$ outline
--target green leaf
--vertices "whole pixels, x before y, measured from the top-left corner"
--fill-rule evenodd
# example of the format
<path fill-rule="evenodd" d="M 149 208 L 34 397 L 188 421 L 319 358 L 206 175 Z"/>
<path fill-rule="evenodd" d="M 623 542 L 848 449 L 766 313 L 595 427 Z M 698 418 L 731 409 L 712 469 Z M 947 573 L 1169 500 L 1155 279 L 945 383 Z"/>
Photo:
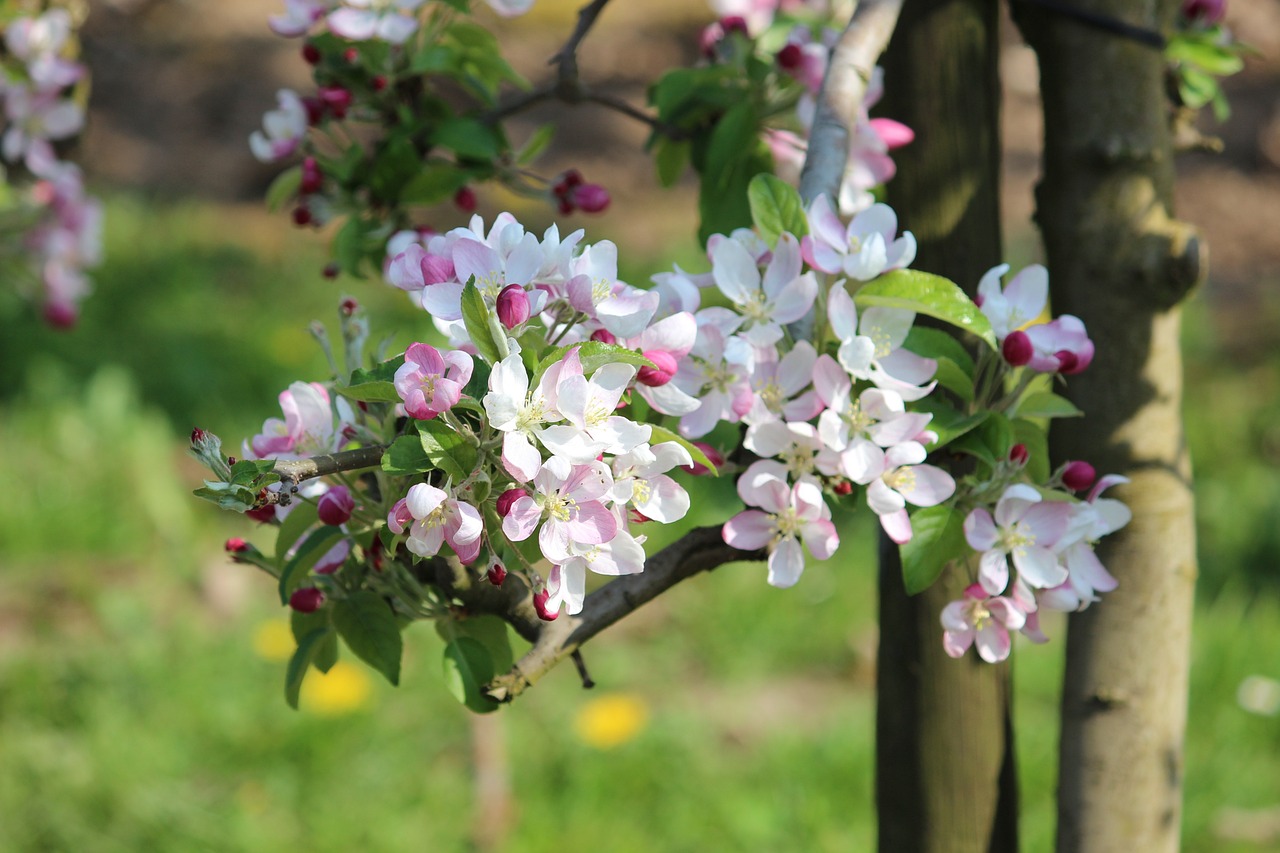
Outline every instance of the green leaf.
<path fill-rule="evenodd" d="M 372 667 L 383 674 L 392 685 L 398 685 L 402 652 L 402 640 L 399 624 L 388 604 L 378 595 L 369 591 L 361 591 L 336 603 L 333 610 L 333 624 L 350 650 Z"/>
<path fill-rule="evenodd" d="M 332 250 L 335 259 L 344 271 L 356 277 L 363 277 L 361 266 L 364 255 L 364 225 L 358 217 L 351 215 L 333 239 Z"/>
<path fill-rule="evenodd" d="M 468 637 L 482 644 L 488 653 L 495 675 L 513 668 L 515 659 L 511 644 L 507 623 L 499 617 L 487 615 L 443 619 L 436 622 L 437 632 L 447 644 L 460 637 Z"/>
<path fill-rule="evenodd" d="M 657 425 L 651 425 L 652 432 L 650 440 L 650 446 L 665 442 L 673 441 L 679 444 L 687 450 L 694 462 L 703 465 L 709 469 L 713 476 L 718 476 L 718 470 L 702 450 L 673 431 Z"/>
<path fill-rule="evenodd" d="M 459 402 L 465 403 L 465 397 L 469 397 L 477 401 L 482 400 L 489 390 L 489 381 L 492 370 L 490 366 L 482 361 L 474 361 L 472 374 L 470 379 L 463 390 L 464 399 Z"/>
<path fill-rule="evenodd" d="M 344 534 L 340 528 L 326 525 L 316 529 L 299 545 L 292 558 L 287 561 L 281 571 L 278 588 L 282 604 L 287 604 L 291 593 L 299 586 L 311 568 Z"/>
<path fill-rule="evenodd" d="M 666 137 L 660 137 L 654 147 L 655 164 L 660 185 L 666 188 L 673 186 L 680 178 L 689 162 L 691 145 L 688 140 L 672 140 Z"/>
<path fill-rule="evenodd" d="M 297 544 L 304 533 L 318 523 L 318 511 L 316 505 L 310 503 L 299 501 L 281 524 L 277 535 L 275 551 L 275 558 L 278 570 L 282 571 L 285 565 L 288 551 Z"/>
<path fill-rule="evenodd" d="M 752 177 L 748 187 L 748 198 L 753 221 L 767 244 L 774 245 L 782 232 L 787 232 L 799 239 L 808 233 L 808 224 L 803 203 L 797 190 L 774 175 L 766 173 Z"/>
<path fill-rule="evenodd" d="M 516 164 L 521 166 L 529 164 L 539 156 L 548 146 L 554 138 L 555 130 L 555 124 L 544 124 L 535 131 L 516 155 Z"/>
<path fill-rule="evenodd" d="M 373 402 L 400 403 L 401 399 L 393 384 L 395 373 L 404 362 L 404 355 L 399 355 L 370 369 L 359 368 L 353 371 L 347 385 L 336 389 L 339 394 L 349 399 L 358 401 Z"/>
<path fill-rule="evenodd" d="M 301 684 L 314 658 L 330 629 L 317 627 L 298 641 L 298 645 L 286 668 L 285 698 L 288 705 L 297 710 Z"/>
<path fill-rule="evenodd" d="M 1039 417 L 1044 418 L 1079 417 L 1085 414 L 1067 399 L 1051 392 L 1034 392 L 1023 397 L 1016 406 L 1015 414 L 1020 417 L 1029 418 Z"/>
<path fill-rule="evenodd" d="M 268 210 L 272 212 L 277 211 L 296 197 L 300 189 L 302 178 L 301 166 L 294 166 L 282 172 L 273 180 L 268 189 L 265 197 Z"/>
<path fill-rule="evenodd" d="M 1184 104 L 1194 109 L 1199 109 L 1219 96 L 1220 89 L 1215 77 L 1196 67 L 1184 65 L 1178 69 L 1178 86 L 1179 94 Z"/>
<path fill-rule="evenodd" d="M 494 340 L 489 321 L 490 311 L 473 279 L 465 283 L 461 298 L 461 309 L 467 332 L 481 357 L 490 365 L 496 365 L 501 359 L 499 350 Z"/>
<path fill-rule="evenodd" d="M 754 106 L 749 100 L 743 100 L 728 110 L 716 125 L 710 136 L 702 163 L 703 167 L 699 198 L 700 225 L 699 237 L 704 245 L 711 234 L 726 233 L 751 224 L 748 188 L 751 180 L 757 173 L 772 171 L 772 160 L 759 138 L 759 119 Z"/>
<path fill-rule="evenodd" d="M 451 149 L 460 157 L 491 161 L 500 155 L 504 147 L 500 134 L 493 126 L 487 125 L 474 118 L 462 116 L 447 120 L 438 125 L 430 137 L 433 145 Z"/>
<path fill-rule="evenodd" d="M 323 673 L 327 673 L 338 660 L 338 651 L 337 634 L 332 629 L 330 611 L 326 607 L 312 613 L 291 612 L 291 629 L 296 643 L 301 646 L 304 638 L 317 628 L 325 631 L 325 636 L 321 638 L 313 652 L 311 664 Z"/>
<path fill-rule="evenodd" d="M 479 713 L 486 713 L 496 710 L 500 705 L 483 694 L 481 690 L 494 676 L 494 663 L 484 645 L 472 637 L 462 636 L 449 643 L 444 650 L 443 668 L 446 685 L 454 697 L 472 711 Z"/>
<path fill-rule="evenodd" d="M 475 447 L 461 434 L 440 420 L 435 419 L 419 422 L 420 441 L 423 451 L 434 467 L 443 471 L 457 483 L 467 478 L 475 468 L 478 454 Z"/>
<path fill-rule="evenodd" d="M 911 410 L 931 413 L 933 417 L 927 428 L 935 432 L 938 436 L 937 442 L 928 445 L 928 450 L 932 452 L 947 445 L 981 425 L 990 414 L 984 411 L 973 414 L 965 414 L 940 399 L 929 397 L 911 404 Z"/>
<path fill-rule="evenodd" d="M 958 286 L 946 278 L 913 270 L 896 270 L 885 274 L 862 286 L 855 294 L 855 301 L 860 307 L 879 306 L 909 310 L 936 318 L 969 332 L 987 342 L 993 349 L 997 349 L 996 340 L 987 319 L 980 310 Z"/>
<path fill-rule="evenodd" d="M 1165 50 L 1166 57 L 1171 61 L 1188 63 L 1196 66 L 1211 74 L 1219 77 L 1234 75 L 1244 68 L 1243 58 L 1228 47 L 1218 44 L 1201 34 L 1184 34 L 1170 39 Z"/>
<path fill-rule="evenodd" d="M 437 159 L 432 159 L 423 163 L 416 173 L 401 189 L 399 195 L 399 202 L 407 205 L 420 204 L 424 205 L 438 203 L 453 197 L 457 192 L 471 180 L 471 175 L 455 163 Z"/>
<path fill-rule="evenodd" d="M 971 377 L 974 369 L 973 358 L 961 343 L 949 333 L 943 330 L 915 324 L 909 332 L 903 346 L 910 351 L 923 357 L 937 359 L 947 359 L 956 365 Z"/>
<path fill-rule="evenodd" d="M 395 475 L 411 475 L 432 470 L 437 467 L 424 450 L 420 435 L 402 435 L 396 439 L 383 455 L 381 465 L 382 471 Z"/>
<path fill-rule="evenodd" d="M 963 527 L 963 516 L 952 507 L 943 505 L 920 509 L 911 516 L 911 522 L 913 534 L 911 540 L 900 546 L 904 585 L 908 594 L 914 595 L 926 589 L 934 583 L 950 561 L 964 555 L 967 547 Z"/>
<path fill-rule="evenodd" d="M 1028 460 L 1025 470 L 1034 483 L 1042 483 L 1048 480 L 1051 471 L 1047 430 L 1032 421 L 1018 418 L 1013 420 L 1011 425 L 1015 442 L 1025 445 L 1028 451 Z"/>

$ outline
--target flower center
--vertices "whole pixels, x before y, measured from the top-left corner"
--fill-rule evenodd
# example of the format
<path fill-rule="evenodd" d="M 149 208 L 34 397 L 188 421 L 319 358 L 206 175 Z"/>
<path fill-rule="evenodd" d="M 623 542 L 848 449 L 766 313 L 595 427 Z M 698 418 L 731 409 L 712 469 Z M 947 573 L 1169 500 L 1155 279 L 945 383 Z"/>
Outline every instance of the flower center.
<path fill-rule="evenodd" d="M 632 504 L 642 504 L 648 502 L 652 494 L 652 488 L 649 482 L 644 479 L 636 478 L 633 483 L 633 487 Z"/>
<path fill-rule="evenodd" d="M 774 517 L 777 532 L 774 538 L 775 542 L 785 539 L 795 538 L 802 524 L 793 507 L 788 507 Z"/>
<path fill-rule="evenodd" d="M 578 506 L 576 500 L 563 496 L 558 492 L 548 495 L 544 508 L 547 513 L 552 519 L 562 522 L 567 522 L 576 516 Z"/>
<path fill-rule="evenodd" d="M 785 398 L 783 391 L 776 381 L 771 380 L 761 389 L 757 392 L 761 401 L 771 412 L 780 413 Z"/>
<path fill-rule="evenodd" d="M 911 466 L 902 466 L 884 474 L 883 478 L 885 483 L 893 490 L 900 492 L 912 490 L 915 486 L 917 478 L 915 472 Z"/>
<path fill-rule="evenodd" d="M 1000 544 L 1005 553 L 1024 555 L 1027 547 L 1035 544 L 1036 537 L 1025 522 L 1017 522 L 1001 531 Z"/>
<path fill-rule="evenodd" d="M 749 295 L 746 302 L 742 307 L 741 312 L 747 317 L 760 322 L 767 321 L 771 318 L 766 294 L 761 290 L 757 290 Z"/>

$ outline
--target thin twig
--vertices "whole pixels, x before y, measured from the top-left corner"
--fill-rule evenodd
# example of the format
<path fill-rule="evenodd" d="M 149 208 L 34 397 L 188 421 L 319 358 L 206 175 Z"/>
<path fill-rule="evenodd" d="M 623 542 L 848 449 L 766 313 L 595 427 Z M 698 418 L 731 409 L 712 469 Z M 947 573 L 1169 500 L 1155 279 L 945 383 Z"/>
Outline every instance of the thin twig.
<path fill-rule="evenodd" d="M 316 456 L 300 460 L 280 460 L 276 462 L 274 470 L 281 478 L 295 486 L 305 480 L 346 471 L 352 471 L 379 466 L 383 455 L 388 448 L 383 445 L 372 445 L 356 449 L 332 454 Z"/>
<path fill-rule="evenodd" d="M 584 689 L 592 689 L 596 684 L 590 676 L 584 659 L 580 650 L 575 650 L 571 656 L 574 663 L 577 669 L 582 685 Z"/>

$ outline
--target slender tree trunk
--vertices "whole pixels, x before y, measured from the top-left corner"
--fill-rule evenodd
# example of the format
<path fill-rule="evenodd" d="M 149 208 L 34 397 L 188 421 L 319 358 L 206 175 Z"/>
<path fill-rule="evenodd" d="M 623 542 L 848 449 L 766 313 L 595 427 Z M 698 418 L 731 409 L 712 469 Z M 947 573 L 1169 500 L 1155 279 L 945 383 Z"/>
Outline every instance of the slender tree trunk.
<path fill-rule="evenodd" d="M 1115 491 L 1135 512 L 1130 526 L 1106 540 L 1098 554 L 1121 584 L 1103 603 L 1071 617 L 1062 708 L 1058 845 L 1059 853 L 1164 852 L 1179 848 L 1183 751 L 1195 561 L 1193 501 L 1180 411 L 1182 391 L 1178 305 L 1200 276 L 1200 247 L 1192 229 L 1172 219 L 1173 152 L 1160 51 L 1018 3 L 1019 22 L 1040 59 L 1045 120 L 1044 176 L 1037 190 L 1037 218 L 1044 235 L 1055 311 L 1083 318 L 1098 352 L 1090 370 L 1069 380 L 1067 394 L 1089 415 L 1080 423 L 1054 429 L 1052 445 L 1057 459 L 1088 459 L 1103 473 L 1126 474 L 1133 482 Z M 1080 0 L 1078 6 L 1156 31 L 1166 29 L 1177 4 L 1171 0 Z"/>
<path fill-rule="evenodd" d="M 880 618 L 877 688 L 877 799 L 881 853 L 982 853 L 1017 850 L 1017 796 L 1010 721 L 1010 675 L 1008 665 L 989 666 L 972 655 L 953 661 L 942 650 L 939 615 L 946 602 L 959 598 L 967 582 L 960 571 L 950 571 L 926 593 L 908 598 L 903 587 L 896 547 L 887 541 L 881 549 Z M 916 129 L 916 143 L 896 153 L 899 172 L 890 185 L 889 200 L 919 242 L 917 267 L 945 275 L 972 290 L 984 271 L 1000 262 L 998 26 L 996 4 L 979 0 L 908 0 L 885 58 L 887 96 L 884 112 Z"/>

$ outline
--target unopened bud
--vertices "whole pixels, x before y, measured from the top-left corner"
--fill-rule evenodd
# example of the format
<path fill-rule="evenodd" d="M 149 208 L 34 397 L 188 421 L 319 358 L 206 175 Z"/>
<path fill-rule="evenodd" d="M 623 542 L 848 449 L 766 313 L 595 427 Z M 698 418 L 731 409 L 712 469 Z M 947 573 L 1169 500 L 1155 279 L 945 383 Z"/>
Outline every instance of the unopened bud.
<path fill-rule="evenodd" d="M 307 113 L 308 119 L 308 124 L 313 126 L 318 124 L 323 120 L 326 110 L 326 104 L 321 98 L 312 96 L 302 97 L 302 102 Z"/>
<path fill-rule="evenodd" d="M 496 301 L 496 309 L 499 320 L 506 329 L 513 329 L 527 321 L 530 316 L 530 302 L 523 286 L 518 284 L 510 284 L 501 290 Z"/>
<path fill-rule="evenodd" d="M 302 57 L 306 63 L 313 66 L 318 64 L 322 58 L 322 54 L 315 44 L 311 42 L 307 42 L 302 45 L 301 53 Z"/>
<path fill-rule="evenodd" d="M 600 328 L 591 333 L 590 340 L 612 345 L 616 343 L 616 337 L 606 329 Z"/>
<path fill-rule="evenodd" d="M 730 15 L 720 19 L 719 23 L 726 36 L 733 32 L 737 32 L 745 36 L 749 37 L 749 32 L 747 22 L 744 17 L 737 15 Z"/>
<path fill-rule="evenodd" d="M 336 262 L 329 262 L 322 270 L 322 276 L 328 279 L 333 279 L 337 277 L 341 270 L 341 266 Z"/>
<path fill-rule="evenodd" d="M 1062 482 L 1067 489 L 1078 492 L 1089 488 L 1096 479 L 1096 471 L 1092 465 L 1083 461 L 1071 461 L 1065 466 L 1062 473 Z"/>
<path fill-rule="evenodd" d="M 356 64 L 359 60 L 359 51 L 354 47 L 348 47 L 344 53 L 344 57 L 345 61 L 351 64 Z"/>
<path fill-rule="evenodd" d="M 208 441 L 208 433 L 204 430 L 196 426 L 191 432 L 190 441 L 193 447 L 198 447 Z"/>
<path fill-rule="evenodd" d="M 1029 456 L 1029 451 L 1025 444 L 1019 443 L 1012 446 L 1009 453 L 1009 460 L 1019 465 L 1024 465 L 1028 462 Z"/>
<path fill-rule="evenodd" d="M 343 119 L 352 102 L 352 96 L 349 90 L 340 86 L 328 86 L 319 88 L 319 96 L 324 105 L 333 116 L 338 119 Z"/>
<path fill-rule="evenodd" d="M 304 587 L 293 592 L 289 600 L 290 607 L 295 611 L 306 614 L 313 613 L 321 607 L 325 598 L 323 593 L 320 589 L 312 587 Z"/>
<path fill-rule="evenodd" d="M 501 586 L 505 579 L 507 571 L 501 559 L 494 557 L 490 562 L 486 575 L 488 582 L 494 586 Z"/>
<path fill-rule="evenodd" d="M 246 552 L 252 547 L 245 539 L 234 537 L 226 540 L 224 547 L 228 553 L 235 554 Z"/>
<path fill-rule="evenodd" d="M 373 90 L 379 92 L 385 90 L 388 84 L 388 78 L 384 75 L 377 75 L 372 78 L 371 83 Z"/>
<path fill-rule="evenodd" d="M 1208 25 L 1219 23 L 1225 15 L 1226 5 L 1226 0 L 1184 0 L 1181 9 L 1183 17 L 1188 20 Z"/>
<path fill-rule="evenodd" d="M 1027 333 L 1020 331 L 1012 331 L 1004 340 L 1002 344 L 1002 354 L 1006 362 L 1013 367 L 1020 367 L 1029 363 L 1034 355 L 1034 347 Z"/>
<path fill-rule="evenodd" d="M 455 205 L 464 212 L 469 213 L 474 212 L 477 207 L 477 198 L 474 190 L 470 187 L 461 187 L 455 194 L 453 200 Z"/>
<path fill-rule="evenodd" d="M 323 174 L 315 157 L 308 156 L 304 158 L 301 168 L 301 175 L 300 192 L 307 194 L 319 192 L 323 186 Z"/>
<path fill-rule="evenodd" d="M 355 314 L 359 307 L 357 300 L 351 297 L 346 297 L 341 300 L 339 308 L 341 314 L 345 317 L 350 317 Z"/>
<path fill-rule="evenodd" d="M 611 200 L 609 193 L 603 186 L 596 184 L 583 184 L 571 190 L 571 202 L 586 213 L 601 213 L 609 206 Z"/>
<path fill-rule="evenodd" d="M 504 518 L 509 514 L 514 503 L 520 498 L 526 496 L 525 490 L 518 488 L 513 488 L 505 491 L 497 498 L 497 511 L 500 517 Z"/>
<path fill-rule="evenodd" d="M 338 526 L 347 522 L 350 518 L 354 509 L 355 503 L 347 487 L 339 485 L 333 487 L 320 498 L 317 508 L 318 516 L 321 522 L 330 526 Z"/>
<path fill-rule="evenodd" d="M 64 330 L 74 327 L 78 318 L 76 308 L 69 302 L 58 300 L 52 300 L 45 303 L 42 314 L 46 323 L 53 329 Z"/>
<path fill-rule="evenodd" d="M 775 60 L 780 68 L 787 71 L 792 71 L 796 69 L 800 66 L 803 54 L 799 45 L 793 43 L 786 45 L 775 54 Z"/>
<path fill-rule="evenodd" d="M 832 486 L 832 491 L 836 494 L 842 496 L 846 496 L 852 493 L 853 489 L 852 481 L 841 479 Z"/>
<path fill-rule="evenodd" d="M 543 589 L 533 595 L 533 603 L 538 616 L 542 621 L 553 621 L 557 618 L 559 614 L 558 610 L 553 611 L 548 608 L 547 604 L 550 594 L 548 590 Z"/>
<path fill-rule="evenodd" d="M 643 353 L 644 357 L 654 363 L 653 367 L 646 365 L 640 367 L 637 376 L 637 381 L 649 387 L 657 387 L 667 384 L 678 370 L 678 363 L 676 357 L 666 350 L 648 350 Z"/>
<path fill-rule="evenodd" d="M 301 227 L 305 226 L 311 223 L 313 218 L 310 210 L 306 207 L 301 205 L 293 209 L 292 218 L 295 224 Z"/>
<path fill-rule="evenodd" d="M 723 454 L 714 447 L 704 442 L 694 441 L 692 444 L 703 452 L 707 459 L 717 468 L 721 467 L 725 461 Z M 682 470 L 696 476 L 710 474 L 712 470 L 700 462 L 695 460 L 691 466 L 681 466 Z"/>
<path fill-rule="evenodd" d="M 1080 361 L 1076 353 L 1066 350 L 1062 350 L 1055 353 L 1054 356 L 1058 362 L 1058 372 L 1065 375 L 1072 375 L 1079 372 L 1083 369 L 1080 365 Z"/>
<path fill-rule="evenodd" d="M 268 523 L 276 519 L 276 514 L 275 507 L 270 504 L 245 511 L 243 515 L 261 523 Z"/>

